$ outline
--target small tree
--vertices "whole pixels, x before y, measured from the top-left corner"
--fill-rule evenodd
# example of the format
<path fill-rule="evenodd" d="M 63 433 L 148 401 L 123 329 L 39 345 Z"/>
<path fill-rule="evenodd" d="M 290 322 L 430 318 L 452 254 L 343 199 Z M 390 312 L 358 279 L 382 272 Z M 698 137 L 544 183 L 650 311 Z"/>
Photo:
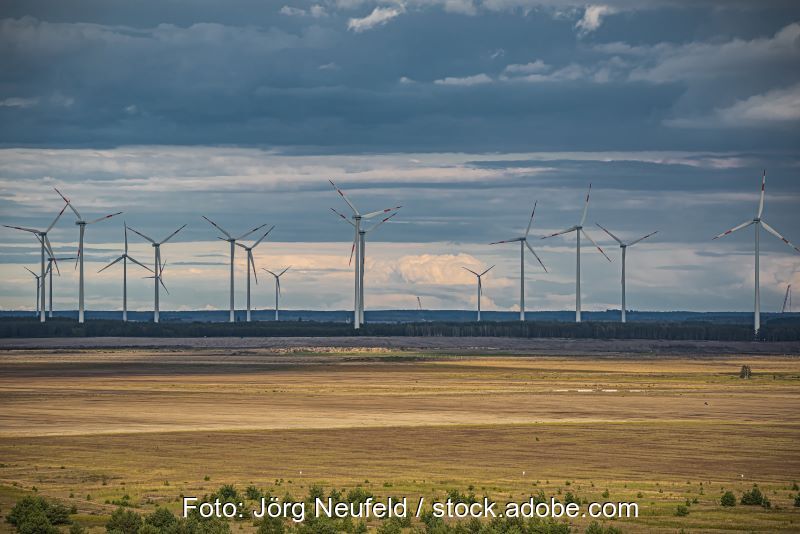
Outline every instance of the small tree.
<path fill-rule="evenodd" d="M 720 500 L 720 504 L 725 507 L 731 507 L 735 506 L 736 502 L 735 496 L 732 491 L 728 491 L 723 494 Z"/>
<path fill-rule="evenodd" d="M 120 506 L 112 515 L 106 526 L 107 532 L 111 533 L 128 534 L 137 534 L 142 524 L 142 520 L 140 516 L 131 510 L 127 510 Z"/>
<path fill-rule="evenodd" d="M 689 515 L 689 509 L 687 506 L 683 505 L 679 505 L 676 510 L 676 511 L 675 515 L 681 517 Z"/>
<path fill-rule="evenodd" d="M 740 372 L 740 375 L 739 375 L 741 379 L 750 379 L 752 374 L 751 369 L 749 365 L 742 365 Z"/>

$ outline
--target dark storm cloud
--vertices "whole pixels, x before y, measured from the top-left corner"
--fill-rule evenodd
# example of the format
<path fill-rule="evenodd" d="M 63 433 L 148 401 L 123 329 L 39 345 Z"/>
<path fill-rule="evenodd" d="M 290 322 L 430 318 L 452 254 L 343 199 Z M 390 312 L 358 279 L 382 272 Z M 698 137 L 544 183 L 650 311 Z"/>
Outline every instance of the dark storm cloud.
<path fill-rule="evenodd" d="M 281 14 L 282 3 L 235 2 L 221 10 L 219 3 L 170 3 L 166 9 L 133 9 L 125 2 L 84 2 L 68 11 L 51 2 L 11 3 L 3 7 L 0 33 L 0 141 L 8 146 L 110 146 L 130 144 L 225 144 L 300 147 L 329 152 L 378 151 L 466 151 L 660 149 L 740 150 L 753 147 L 788 148 L 797 145 L 799 134 L 784 121 L 756 121 L 747 128 L 720 128 L 713 135 L 696 125 L 737 118 L 717 110 L 777 88 L 788 90 L 800 77 L 790 66 L 799 60 L 795 31 L 780 32 L 800 17 L 776 2 L 764 11 L 757 25 L 746 25 L 750 12 L 697 7 L 688 10 L 669 2 L 654 2 L 650 9 L 632 11 L 622 2 L 587 35 L 579 36 L 575 25 L 582 12 L 577 6 L 530 2 L 531 12 L 519 11 L 527 3 L 485 4 L 454 14 L 435 2 L 410 3 L 402 13 L 384 25 L 358 32 L 348 30 L 349 19 L 369 15 L 373 3 L 318 4 L 324 15 L 311 16 L 311 3 L 294 6 L 301 16 Z M 534 74 L 525 70 L 532 64 L 542 65 Z"/>

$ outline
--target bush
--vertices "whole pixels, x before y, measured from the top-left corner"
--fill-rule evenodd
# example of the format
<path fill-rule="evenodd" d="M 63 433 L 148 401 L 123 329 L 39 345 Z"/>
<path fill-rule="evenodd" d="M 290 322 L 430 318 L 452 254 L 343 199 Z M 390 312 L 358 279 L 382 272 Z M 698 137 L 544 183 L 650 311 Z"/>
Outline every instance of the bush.
<path fill-rule="evenodd" d="M 106 526 L 107 532 L 117 534 L 137 534 L 142 524 L 142 520 L 140 516 L 131 510 L 127 510 L 120 506 L 112 515 Z"/>
<path fill-rule="evenodd" d="M 263 497 L 263 493 L 256 487 L 250 484 L 245 491 L 245 495 L 248 500 L 259 501 Z"/>
<path fill-rule="evenodd" d="M 178 520 L 168 509 L 159 507 L 151 514 L 145 517 L 144 522 L 145 525 L 150 525 L 160 530 L 165 530 L 174 529 L 178 522 Z"/>
<path fill-rule="evenodd" d="M 675 515 L 681 517 L 689 515 L 689 509 L 687 506 L 683 505 L 679 505 L 676 510 Z"/>
<path fill-rule="evenodd" d="M 260 524 L 257 533 L 260 534 L 282 534 L 285 532 L 284 521 L 280 518 L 272 518 L 266 517 Z"/>
<path fill-rule="evenodd" d="M 743 494 L 740 501 L 742 505 L 747 505 L 762 506 L 766 508 L 771 508 L 771 503 L 766 497 L 760 490 L 756 484 L 750 491 Z"/>
<path fill-rule="evenodd" d="M 69 509 L 59 503 L 52 503 L 39 496 L 28 496 L 23 498 L 14 505 L 6 518 L 7 522 L 15 526 L 19 532 L 28 532 L 37 533 L 39 528 L 42 532 L 58 532 L 54 525 L 69 524 Z"/>
<path fill-rule="evenodd" d="M 86 531 L 84 527 L 77 523 L 73 523 L 70 528 L 69 533 L 70 534 L 86 534 Z"/>
<path fill-rule="evenodd" d="M 795 496 L 794 501 L 794 506 L 796 507 L 800 507 L 800 494 L 799 494 Z"/>
<path fill-rule="evenodd" d="M 736 502 L 735 496 L 732 491 L 728 491 L 723 494 L 720 500 L 721 506 L 727 507 L 731 507 L 735 506 Z"/>

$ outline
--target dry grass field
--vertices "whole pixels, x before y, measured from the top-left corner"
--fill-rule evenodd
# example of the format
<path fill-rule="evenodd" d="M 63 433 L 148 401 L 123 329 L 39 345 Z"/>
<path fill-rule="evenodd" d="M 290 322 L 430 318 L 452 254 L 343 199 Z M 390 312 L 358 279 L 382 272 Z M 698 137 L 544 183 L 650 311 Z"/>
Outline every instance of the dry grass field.
<path fill-rule="evenodd" d="M 793 482 L 800 481 L 800 359 L 795 355 L 667 355 L 638 358 L 630 354 L 532 356 L 470 351 L 468 355 L 431 351 L 358 348 L 324 351 L 201 348 L 176 349 L 89 349 L 7 350 L 0 354 L 0 510 L 4 515 L 19 496 L 35 491 L 79 508 L 78 520 L 100 532 L 117 499 L 127 493 L 141 513 L 159 504 L 178 510 L 177 496 L 210 493 L 226 482 L 243 489 L 249 485 L 302 497 L 313 483 L 340 488 L 364 487 L 377 495 L 442 497 L 447 490 L 473 488 L 498 500 L 522 500 L 538 490 L 557 496 L 569 491 L 591 501 L 636 501 L 640 508 L 640 518 L 608 522 L 627 532 L 725 531 L 800 532 L 800 509 L 794 506 Z M 740 495 L 756 482 L 772 503 L 772 509 L 750 506 L 721 507 L 718 499 L 725 489 Z M 755 376 L 747 381 L 737 377 L 742 364 L 751 365 Z M 689 515 L 678 517 L 675 511 L 689 500 Z M 589 520 L 576 520 L 575 529 L 581 533 Z"/>

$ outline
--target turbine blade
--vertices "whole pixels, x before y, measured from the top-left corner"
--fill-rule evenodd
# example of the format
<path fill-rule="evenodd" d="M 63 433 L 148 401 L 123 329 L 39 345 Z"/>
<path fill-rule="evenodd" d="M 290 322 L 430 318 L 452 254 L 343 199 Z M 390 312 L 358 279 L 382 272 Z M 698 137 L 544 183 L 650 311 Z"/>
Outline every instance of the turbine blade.
<path fill-rule="evenodd" d="M 253 249 L 259 245 L 269 234 L 275 227 L 274 225 L 268 229 L 266 233 L 262 235 L 262 237 L 257 240 L 252 246 L 251 249 Z"/>
<path fill-rule="evenodd" d="M 526 246 L 535 257 L 540 264 L 543 268 L 546 273 L 548 271 L 542 261 L 528 242 L 527 240 L 523 240 Z"/>
<path fill-rule="evenodd" d="M 376 216 L 398 210 L 402 208 L 402 206 L 395 206 L 397 207 L 392 207 L 381 210 L 375 211 L 362 216 L 362 219 L 369 219 Z"/>
<path fill-rule="evenodd" d="M 479 277 L 480 275 L 476 272 L 466 267 L 463 267 L 462 265 L 462 269 L 464 269 Z"/>
<path fill-rule="evenodd" d="M 160 275 L 159 277 L 159 282 L 163 288 L 167 293 L 167 294 L 171 294 L 170 293 L 163 281 L 163 279 Z"/>
<path fill-rule="evenodd" d="M 740 224 L 724 232 L 713 237 L 712 240 L 715 240 L 728 235 L 732 233 L 748 226 L 755 222 L 751 220 Z"/>
<path fill-rule="evenodd" d="M 585 200 L 585 204 L 581 220 L 579 226 L 583 226 L 584 223 L 587 215 L 590 196 L 592 184 L 590 182 L 589 187 Z"/>
<path fill-rule="evenodd" d="M 396 215 L 398 214 L 396 212 L 383 219 L 365 231 L 365 233 L 368 233 L 374 230 L 389 220 Z"/>
<path fill-rule="evenodd" d="M 50 231 L 55 225 L 63 214 L 66 208 L 69 204 L 68 202 L 61 210 L 50 225 L 45 231 L 44 233 L 46 233 Z"/>
<path fill-rule="evenodd" d="M 658 231 L 654 231 L 630 243 L 628 246 L 632 246 L 658 233 Z"/>
<path fill-rule="evenodd" d="M 344 215 L 333 208 L 330 208 L 334 213 L 338 215 L 352 226 L 355 226 L 355 224 L 348 218 Z"/>
<path fill-rule="evenodd" d="M 768 232 L 772 234 L 776 237 L 781 240 L 790 247 L 793 248 L 796 252 L 800 253 L 800 249 L 794 245 L 785 238 L 778 232 L 764 221 L 762 219 L 761 223 Z"/>
<path fill-rule="evenodd" d="M 517 242 L 521 240 L 523 240 L 523 238 L 511 238 L 513 239 L 499 241 L 495 242 L 489 243 L 490 245 Z"/>
<path fill-rule="evenodd" d="M 38 278 L 39 278 L 39 275 L 36 275 L 32 270 L 27 267 L 23 267 L 34 276 Z"/>
<path fill-rule="evenodd" d="M 185 224 L 184 225 L 180 227 L 171 234 L 166 238 L 162 240 L 160 244 L 163 244 L 170 240 L 173 237 L 184 228 L 188 225 Z"/>
<path fill-rule="evenodd" d="M 601 229 L 621 245 L 625 244 L 616 236 L 607 229 L 598 223 L 596 223 L 596 226 L 600 227 Z"/>
<path fill-rule="evenodd" d="M 611 260 L 606 254 L 603 250 L 591 237 L 585 230 L 581 229 L 581 231 L 585 237 L 589 240 L 608 261 L 611 262 Z"/>
<path fill-rule="evenodd" d="M 125 222 L 124 223 L 124 252 L 127 256 L 128 250 L 128 239 L 127 232 L 128 228 Z"/>
<path fill-rule="evenodd" d="M 235 242 L 234 244 L 239 247 L 243 249 L 248 250 L 248 246 L 247 248 L 245 245 L 238 242 Z"/>
<path fill-rule="evenodd" d="M 267 223 L 265 223 L 261 225 L 252 229 L 238 237 L 234 238 L 237 240 L 243 239 L 244 238 L 262 228 L 266 226 Z"/>
<path fill-rule="evenodd" d="M 494 268 L 495 265 L 493 265 L 480 274 L 480 276 L 482 276 L 489 272 L 490 270 Z"/>
<path fill-rule="evenodd" d="M 282 294 L 281 284 L 280 283 L 280 277 L 276 278 L 276 285 L 279 296 L 280 295 Z"/>
<path fill-rule="evenodd" d="M 541 239 L 545 239 L 553 237 L 571 232 L 576 230 L 578 226 L 574 226 L 567 229 L 542 237 Z"/>
<path fill-rule="evenodd" d="M 103 271 L 122 260 L 125 256 L 124 255 L 119 257 L 98 271 L 97 272 L 99 273 Z"/>
<path fill-rule="evenodd" d="M 153 244 L 155 244 L 155 241 L 149 237 L 145 235 L 131 227 L 125 227 L 129 230 L 130 230 L 148 241 Z"/>
<path fill-rule="evenodd" d="M 115 216 L 124 213 L 122 212 L 116 212 L 93 220 L 87 223 L 88 224 L 93 224 L 104 220 Z"/>
<path fill-rule="evenodd" d="M 276 277 L 278 276 L 273 272 L 268 269 L 264 268 L 261 269 Z"/>
<path fill-rule="evenodd" d="M 288 266 L 282 271 L 281 272 L 278 276 L 279 277 L 281 276 L 291 268 L 291 266 Z"/>
<path fill-rule="evenodd" d="M 350 257 L 348 265 L 352 265 L 352 261 L 356 244 L 356 239 L 354 239 L 351 249 Z"/>
<path fill-rule="evenodd" d="M 355 207 L 347 197 L 342 190 L 338 188 L 332 180 L 328 180 L 334 188 L 340 195 L 345 201 L 352 210 L 353 211 L 355 215 L 361 215 Z"/>
<path fill-rule="evenodd" d="M 69 199 L 64 196 L 58 189 L 54 187 L 54 189 L 59 195 L 69 206 L 76 216 L 78 220 L 81 220 L 82 218 L 77 210 L 72 205 Z"/>
<path fill-rule="evenodd" d="M 252 267 L 255 280 L 256 284 L 258 284 L 256 267 L 254 263 L 254 259 L 253 257 L 252 250 L 248 250 L 248 259 Z"/>
<path fill-rule="evenodd" d="M 227 239 L 233 239 L 231 235 L 225 230 L 216 223 L 207 217 L 203 215 L 202 217 L 216 228 L 219 230 L 229 238 Z"/>
<path fill-rule="evenodd" d="M 147 266 L 139 262 L 139 261 L 132 257 L 127 255 L 125 255 L 125 257 L 140 266 L 151 272 L 153 272 L 153 270 Z"/>
<path fill-rule="evenodd" d="M 526 239 L 531 229 L 533 223 L 536 206 L 538 201 L 534 201 L 534 205 L 525 234 Z"/>
<path fill-rule="evenodd" d="M 765 188 L 766 172 L 764 169 L 762 176 L 762 180 L 760 196 L 758 212 L 757 218 L 761 218 L 763 212 L 765 196 Z"/>
<path fill-rule="evenodd" d="M 41 232 L 38 230 L 25 227 L 22 227 L 7 225 L 4 224 L 3 226 L 8 228 L 20 230 L 36 234 L 38 234 Z"/>

